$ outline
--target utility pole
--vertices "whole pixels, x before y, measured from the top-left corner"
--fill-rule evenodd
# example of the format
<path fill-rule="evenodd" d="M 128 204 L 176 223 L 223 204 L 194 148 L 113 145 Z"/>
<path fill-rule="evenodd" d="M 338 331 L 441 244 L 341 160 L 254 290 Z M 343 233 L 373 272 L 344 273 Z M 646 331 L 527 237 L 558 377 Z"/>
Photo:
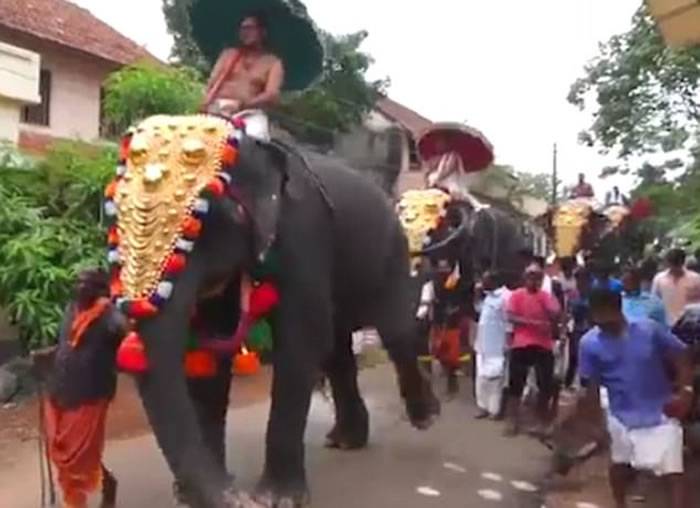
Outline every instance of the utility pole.
<path fill-rule="evenodd" d="M 557 205 L 558 189 L 558 150 L 557 145 L 558 144 L 554 143 L 553 148 L 553 155 L 552 178 L 552 192 L 551 201 L 552 205 Z"/>

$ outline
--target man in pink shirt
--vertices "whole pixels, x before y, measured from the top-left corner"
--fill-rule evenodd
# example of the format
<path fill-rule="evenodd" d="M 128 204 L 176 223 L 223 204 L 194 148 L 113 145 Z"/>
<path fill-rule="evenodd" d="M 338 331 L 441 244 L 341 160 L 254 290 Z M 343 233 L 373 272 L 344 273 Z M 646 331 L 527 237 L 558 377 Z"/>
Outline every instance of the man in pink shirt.
<path fill-rule="evenodd" d="M 509 371 L 509 397 L 507 409 L 511 421 L 505 433 L 510 436 L 517 435 L 520 429 L 520 409 L 522 394 L 530 368 L 535 368 L 538 388 L 538 416 L 541 426 L 546 426 L 549 418 L 548 404 L 553 387 L 554 356 L 553 351 L 555 340 L 554 329 L 559 320 L 561 309 L 558 301 L 553 295 L 542 290 L 543 272 L 540 266 L 533 264 L 526 269 L 524 287 L 516 290 L 511 294 L 506 308 L 509 320 L 513 326 L 512 340 L 510 346 Z"/>

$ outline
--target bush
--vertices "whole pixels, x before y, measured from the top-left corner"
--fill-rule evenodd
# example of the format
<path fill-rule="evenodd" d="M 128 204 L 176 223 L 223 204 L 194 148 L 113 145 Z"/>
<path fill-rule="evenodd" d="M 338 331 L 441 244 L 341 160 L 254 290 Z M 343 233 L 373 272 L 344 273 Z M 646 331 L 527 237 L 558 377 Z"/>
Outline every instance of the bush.
<path fill-rule="evenodd" d="M 185 68 L 158 67 L 143 65 L 135 65 L 118 71 L 110 75 L 105 84 L 105 116 L 116 127 L 123 130 L 149 116 L 159 114 L 168 114 L 175 115 L 195 113 L 203 98 L 204 86 L 196 71 Z"/>
<path fill-rule="evenodd" d="M 102 190 L 113 174 L 117 158 L 115 148 L 98 148 L 78 143 L 62 143 L 50 150 L 46 159 L 34 167 L 0 167 L 0 302 L 19 329 L 21 341 L 26 350 L 42 347 L 55 343 L 62 312 L 69 298 L 72 285 L 77 273 L 84 268 L 104 265 L 105 240 L 101 220 Z"/>

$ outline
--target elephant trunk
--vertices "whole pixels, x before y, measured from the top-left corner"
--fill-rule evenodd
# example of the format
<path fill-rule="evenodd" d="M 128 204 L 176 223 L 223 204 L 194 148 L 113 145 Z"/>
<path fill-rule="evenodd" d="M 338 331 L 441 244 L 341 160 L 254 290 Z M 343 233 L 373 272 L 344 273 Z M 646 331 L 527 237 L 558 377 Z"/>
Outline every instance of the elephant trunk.
<path fill-rule="evenodd" d="M 156 317 L 140 324 L 139 331 L 145 343 L 149 364 L 149 371 L 139 381 L 139 388 L 143 404 L 158 443 L 177 481 L 193 499 L 189 503 L 196 507 L 217 508 L 223 505 L 223 493 L 229 487 L 226 472 L 206 445 L 193 402 L 190 396 L 184 370 L 184 356 L 190 317 L 196 301 L 200 279 L 196 270 L 189 267 L 181 276 L 171 299 Z"/>

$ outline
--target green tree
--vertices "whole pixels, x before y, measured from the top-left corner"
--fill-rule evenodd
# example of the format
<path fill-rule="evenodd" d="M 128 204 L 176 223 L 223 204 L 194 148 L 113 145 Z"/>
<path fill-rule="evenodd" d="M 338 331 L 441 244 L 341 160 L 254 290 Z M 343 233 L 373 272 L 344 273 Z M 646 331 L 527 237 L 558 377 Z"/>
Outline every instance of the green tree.
<path fill-rule="evenodd" d="M 204 86 L 197 71 L 187 68 L 172 68 L 141 64 L 124 68 L 110 75 L 105 84 L 105 114 L 108 120 L 120 129 L 124 129 L 142 119 L 155 114 L 186 114 L 196 112 L 203 96 Z"/>
<path fill-rule="evenodd" d="M 571 103 L 583 109 L 592 107 L 594 122 L 581 136 L 582 141 L 607 151 L 614 150 L 622 157 L 659 151 L 668 152 L 684 147 L 697 131 L 700 114 L 698 95 L 700 88 L 700 47 L 676 50 L 667 47 L 647 9 L 644 5 L 635 13 L 630 31 L 614 36 L 600 47 L 600 55 L 585 67 L 585 75 L 572 85 L 568 98 Z"/>
<path fill-rule="evenodd" d="M 173 38 L 173 46 L 171 52 L 171 59 L 177 64 L 193 68 L 205 74 L 210 71 L 211 65 L 203 55 L 192 36 L 189 12 L 189 8 L 194 0 L 163 0 L 162 6 L 168 32 Z"/>
<path fill-rule="evenodd" d="M 374 105 L 376 101 L 386 90 L 389 83 L 387 79 L 368 82 L 365 78 L 365 74 L 373 62 L 370 55 L 360 50 L 361 45 L 368 35 L 364 30 L 352 34 L 334 36 L 326 32 L 320 32 L 325 51 L 324 71 L 322 76 L 316 84 L 303 92 L 286 95 L 273 115 L 280 125 L 304 141 L 323 144 L 331 143 L 334 135 L 339 132 L 344 132 L 361 122 L 364 116 Z"/>

